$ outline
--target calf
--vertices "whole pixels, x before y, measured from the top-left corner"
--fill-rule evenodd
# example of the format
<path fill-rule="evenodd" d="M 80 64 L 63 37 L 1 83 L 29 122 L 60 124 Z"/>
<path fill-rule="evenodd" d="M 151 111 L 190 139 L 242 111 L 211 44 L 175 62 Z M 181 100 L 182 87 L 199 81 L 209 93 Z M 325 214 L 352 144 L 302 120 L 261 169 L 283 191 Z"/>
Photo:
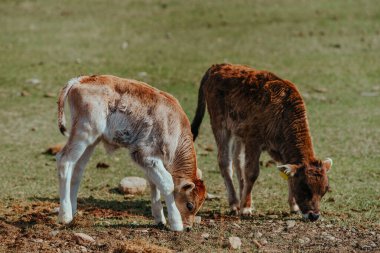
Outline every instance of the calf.
<path fill-rule="evenodd" d="M 183 225 L 191 228 L 195 215 L 205 200 L 205 186 L 197 174 L 197 161 L 189 122 L 177 100 L 169 94 L 158 90 L 142 82 L 105 75 L 101 76 L 84 76 L 70 80 L 60 93 L 58 103 L 58 123 L 61 133 L 66 134 L 64 111 L 64 103 L 67 96 L 70 105 L 72 125 L 68 141 L 61 152 L 57 154 L 57 161 L 60 195 L 59 222 L 66 224 L 72 221 L 77 208 L 77 194 L 84 168 L 97 144 L 102 141 L 106 149 L 110 152 L 120 147 L 128 148 L 132 158 L 144 171 L 151 187 L 152 213 L 156 223 L 166 223 L 160 198 L 160 192 L 164 195 L 168 211 L 168 216 L 171 229 L 177 231 L 183 230 Z"/>
<path fill-rule="evenodd" d="M 283 164 L 277 167 L 288 177 L 289 193 L 289 203 L 291 211 L 296 212 L 300 209 L 304 217 L 313 221 L 318 219 L 320 214 L 320 200 L 328 189 L 328 179 L 326 174 L 332 166 L 332 159 L 321 161 L 315 157 L 308 125 L 304 102 L 294 84 L 287 80 L 283 80 L 268 71 L 259 71 L 245 66 L 225 64 L 218 64 L 211 67 L 204 75 L 199 89 L 198 104 L 195 117 L 191 125 L 194 141 L 198 134 L 198 130 L 204 116 L 206 104 L 210 115 L 211 125 L 218 149 L 218 159 L 220 170 L 224 180 L 228 195 L 229 204 L 232 211 L 247 215 L 251 215 L 251 190 L 259 174 L 259 159 L 261 152 L 266 150 L 273 159 Z M 237 173 L 240 189 L 240 198 L 236 193 L 232 181 L 232 164 Z"/>

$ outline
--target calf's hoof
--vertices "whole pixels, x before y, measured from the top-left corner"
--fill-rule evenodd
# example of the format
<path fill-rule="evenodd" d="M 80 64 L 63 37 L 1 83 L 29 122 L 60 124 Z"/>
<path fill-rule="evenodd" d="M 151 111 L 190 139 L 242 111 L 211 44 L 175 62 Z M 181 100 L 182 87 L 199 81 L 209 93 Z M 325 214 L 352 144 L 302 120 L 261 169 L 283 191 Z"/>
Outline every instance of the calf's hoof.
<path fill-rule="evenodd" d="M 172 231 L 176 231 L 178 232 L 183 231 L 184 227 L 183 229 L 183 224 L 181 223 L 171 223 L 170 226 L 170 230 Z"/>
<path fill-rule="evenodd" d="M 247 207 L 246 207 L 242 209 L 241 210 L 241 216 L 247 217 L 252 215 L 252 209 Z"/>
<path fill-rule="evenodd" d="M 61 212 L 58 216 L 58 222 L 61 224 L 69 224 L 73 219 L 73 217 L 71 213 L 69 214 L 70 213 L 65 213 L 61 214 Z"/>

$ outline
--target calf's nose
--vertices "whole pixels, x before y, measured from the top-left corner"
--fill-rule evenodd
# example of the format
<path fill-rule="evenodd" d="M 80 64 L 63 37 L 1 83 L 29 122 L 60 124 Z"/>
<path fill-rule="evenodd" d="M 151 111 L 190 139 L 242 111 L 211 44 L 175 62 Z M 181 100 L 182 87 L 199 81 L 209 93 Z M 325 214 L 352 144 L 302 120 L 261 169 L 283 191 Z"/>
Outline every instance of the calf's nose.
<path fill-rule="evenodd" d="M 320 216 L 318 213 L 316 213 L 310 212 L 308 215 L 308 219 L 313 222 L 314 221 L 318 220 Z"/>
<path fill-rule="evenodd" d="M 187 226 L 186 229 L 187 232 L 190 232 L 191 231 L 191 227 L 189 226 Z"/>

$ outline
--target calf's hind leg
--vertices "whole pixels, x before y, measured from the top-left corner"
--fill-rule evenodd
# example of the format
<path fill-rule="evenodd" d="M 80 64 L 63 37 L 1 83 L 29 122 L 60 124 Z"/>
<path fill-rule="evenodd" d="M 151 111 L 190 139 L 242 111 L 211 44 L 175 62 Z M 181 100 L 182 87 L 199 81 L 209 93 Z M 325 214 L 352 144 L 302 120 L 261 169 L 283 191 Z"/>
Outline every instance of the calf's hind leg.
<path fill-rule="evenodd" d="M 223 129 L 214 131 L 214 133 L 218 148 L 218 161 L 221 174 L 224 180 L 228 196 L 228 200 L 230 208 L 233 213 L 238 214 L 239 206 L 239 200 L 233 184 L 232 152 L 233 140 L 230 133 Z"/>
<path fill-rule="evenodd" d="M 242 215 L 251 215 L 252 211 L 251 205 L 252 199 L 251 194 L 253 186 L 259 175 L 260 168 L 259 167 L 259 163 L 260 151 L 252 146 L 255 144 L 246 144 L 246 155 L 245 157 L 246 161 L 245 165 L 243 169 L 243 179 L 244 183 L 242 192 L 241 197 L 240 206 L 240 210 Z"/>

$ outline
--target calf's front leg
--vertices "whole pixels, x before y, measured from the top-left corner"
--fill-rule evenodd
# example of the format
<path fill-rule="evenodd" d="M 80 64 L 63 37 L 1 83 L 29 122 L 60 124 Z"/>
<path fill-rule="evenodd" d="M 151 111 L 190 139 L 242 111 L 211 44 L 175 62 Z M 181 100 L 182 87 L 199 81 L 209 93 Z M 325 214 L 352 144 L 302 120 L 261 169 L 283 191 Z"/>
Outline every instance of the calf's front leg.
<path fill-rule="evenodd" d="M 143 163 L 146 174 L 150 181 L 152 181 L 163 195 L 167 206 L 168 213 L 168 217 L 171 230 L 176 231 L 183 231 L 183 224 L 181 216 L 179 211 L 175 203 L 174 194 L 174 185 L 173 180 L 171 175 L 165 168 L 161 160 L 156 158 L 147 158 Z"/>
<path fill-rule="evenodd" d="M 296 202 L 294 196 L 293 192 L 291 188 L 290 182 L 288 179 L 288 201 L 290 209 L 290 212 L 293 213 L 298 213 L 300 211 L 299 207 Z"/>

